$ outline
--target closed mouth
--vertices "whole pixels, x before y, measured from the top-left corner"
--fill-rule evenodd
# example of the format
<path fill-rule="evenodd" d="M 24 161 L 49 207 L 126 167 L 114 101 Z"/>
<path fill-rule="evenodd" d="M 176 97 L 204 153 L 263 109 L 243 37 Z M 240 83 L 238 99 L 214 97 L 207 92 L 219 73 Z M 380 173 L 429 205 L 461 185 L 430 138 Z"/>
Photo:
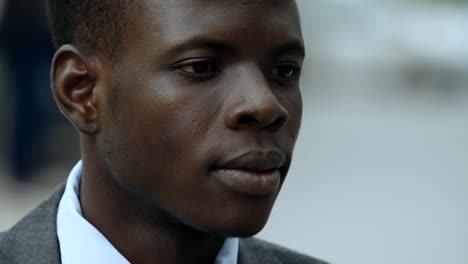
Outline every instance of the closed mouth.
<path fill-rule="evenodd" d="M 229 160 L 214 168 L 213 173 L 220 183 L 226 187 L 237 192 L 254 196 L 269 196 L 278 192 L 281 184 L 281 174 L 280 170 L 285 166 L 286 160 L 282 154 L 278 151 L 270 150 L 272 151 L 250 151 Z"/>
<path fill-rule="evenodd" d="M 231 169 L 262 173 L 263 172 L 278 170 L 285 166 L 286 162 L 285 156 L 280 152 L 276 150 L 268 150 L 264 151 L 260 150 L 251 151 L 245 152 L 230 159 L 226 161 L 215 167 L 215 169 Z"/>

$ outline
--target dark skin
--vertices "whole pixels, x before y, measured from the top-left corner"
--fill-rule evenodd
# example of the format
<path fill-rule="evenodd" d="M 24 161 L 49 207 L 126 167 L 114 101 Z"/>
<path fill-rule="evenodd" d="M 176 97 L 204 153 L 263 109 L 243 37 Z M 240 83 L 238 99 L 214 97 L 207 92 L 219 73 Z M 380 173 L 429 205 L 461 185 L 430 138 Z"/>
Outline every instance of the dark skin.
<path fill-rule="evenodd" d="M 301 122 L 302 106 L 299 77 L 304 54 L 303 43 L 296 3 L 291 0 L 223 1 L 181 0 L 148 1 L 144 13 L 131 21 L 122 36 L 125 45 L 121 60 L 115 65 L 98 52 L 83 45 L 65 45 L 58 50 L 53 61 L 51 77 L 54 95 L 62 111 L 80 132 L 83 166 L 80 199 L 84 217 L 91 223 L 132 263 L 213 263 L 226 236 L 248 237 L 257 233 L 264 227 L 288 171 Z"/>

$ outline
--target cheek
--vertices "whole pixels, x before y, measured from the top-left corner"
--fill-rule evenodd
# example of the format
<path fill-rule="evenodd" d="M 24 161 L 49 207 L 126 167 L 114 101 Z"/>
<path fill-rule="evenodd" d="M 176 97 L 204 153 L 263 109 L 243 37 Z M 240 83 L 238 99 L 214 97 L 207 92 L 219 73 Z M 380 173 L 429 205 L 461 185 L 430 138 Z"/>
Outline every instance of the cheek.
<path fill-rule="evenodd" d="M 302 94 L 299 92 L 296 102 L 297 102 L 295 105 L 296 112 L 295 115 L 296 115 L 295 119 L 297 119 L 296 123 L 297 129 L 298 131 L 300 129 L 302 121 L 303 109 L 303 107 Z M 297 137 L 297 134 L 296 135 Z"/>
<path fill-rule="evenodd" d="M 113 121 L 104 137 L 108 138 L 107 145 L 109 162 L 113 167 L 114 176 L 123 184 L 150 194 L 172 191 L 190 184 L 196 184 L 197 177 L 205 170 L 205 162 L 200 154 L 204 151 L 204 137 L 210 126 L 211 116 L 196 109 L 195 103 L 182 100 L 163 100 L 155 95 L 140 95 L 126 98 L 132 98 L 132 102 L 120 102 L 124 107 L 117 107 L 118 111 L 113 115 Z"/>
<path fill-rule="evenodd" d="M 288 112 L 289 118 L 286 128 L 288 133 L 288 138 L 296 139 L 298 135 L 301 126 L 303 109 L 302 95 L 299 89 L 291 91 L 290 92 L 282 96 L 280 100 L 281 104 L 285 107 Z"/>

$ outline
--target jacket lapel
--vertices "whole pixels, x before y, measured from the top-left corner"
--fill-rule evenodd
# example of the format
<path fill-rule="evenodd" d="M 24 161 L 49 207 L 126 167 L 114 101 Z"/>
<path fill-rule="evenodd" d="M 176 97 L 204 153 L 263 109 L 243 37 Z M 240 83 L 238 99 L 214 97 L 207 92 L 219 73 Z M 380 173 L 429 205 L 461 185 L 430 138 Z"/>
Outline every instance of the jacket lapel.
<path fill-rule="evenodd" d="M 265 263 L 272 264 L 281 264 L 281 261 L 274 255 L 273 251 L 267 248 L 258 240 L 254 238 L 248 238 L 244 239 L 240 239 L 239 247 L 238 264 L 261 264 Z"/>
<path fill-rule="evenodd" d="M 11 263 L 18 264 L 60 264 L 60 252 L 56 230 L 56 215 L 59 202 L 64 190 L 63 184 L 52 196 L 32 212 L 24 218 L 10 230 L 4 234 L 0 242 L 0 251 L 4 253 Z"/>

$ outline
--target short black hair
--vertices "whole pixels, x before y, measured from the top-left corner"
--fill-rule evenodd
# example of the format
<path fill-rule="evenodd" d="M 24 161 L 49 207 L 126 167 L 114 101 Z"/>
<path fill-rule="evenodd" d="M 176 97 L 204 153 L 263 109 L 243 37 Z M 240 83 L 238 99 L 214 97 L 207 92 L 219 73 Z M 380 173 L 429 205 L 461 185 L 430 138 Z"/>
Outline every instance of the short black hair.
<path fill-rule="evenodd" d="M 129 19 L 136 14 L 140 7 L 141 0 L 47 0 L 49 23 L 53 41 L 56 48 L 66 44 L 70 44 L 79 46 L 84 45 L 93 49 L 108 57 L 111 61 L 116 62 L 121 54 L 123 46 L 125 26 L 129 23 Z"/>

